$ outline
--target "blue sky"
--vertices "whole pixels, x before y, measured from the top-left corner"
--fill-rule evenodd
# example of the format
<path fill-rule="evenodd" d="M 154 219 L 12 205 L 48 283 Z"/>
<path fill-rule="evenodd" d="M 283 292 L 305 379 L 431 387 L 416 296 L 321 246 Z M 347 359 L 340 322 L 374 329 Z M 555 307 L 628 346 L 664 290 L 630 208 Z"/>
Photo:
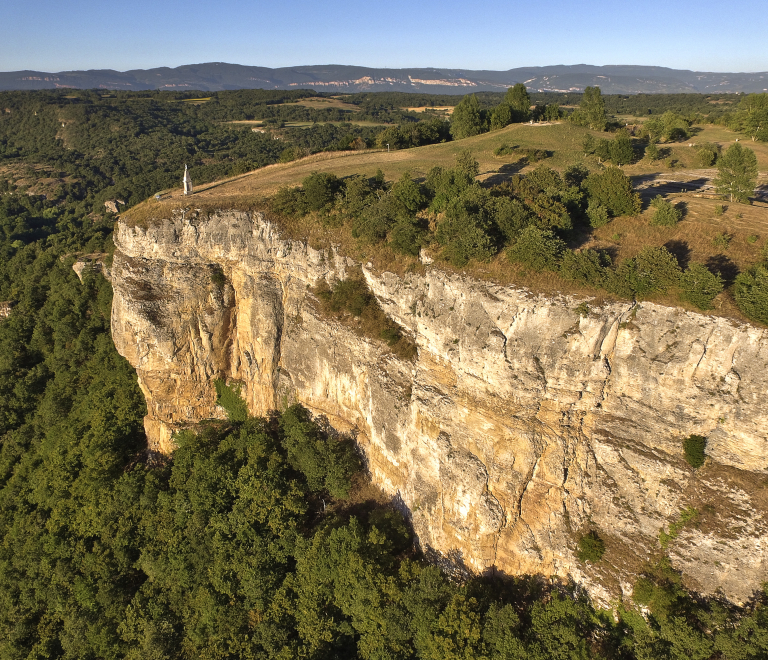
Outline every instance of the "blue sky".
<path fill-rule="evenodd" d="M 444 67 L 503 70 L 520 66 L 564 64 L 644 64 L 708 71 L 768 71 L 768 40 L 765 35 L 765 0 L 734 0 L 728 5 L 707 0 L 695 2 L 652 0 L 635 3 L 600 0 L 588 3 L 549 0 L 504 2 L 484 0 L 404 1 L 337 0 L 272 2 L 232 0 L 198 2 L 135 0 L 123 3 L 88 0 L 3 0 L 0 12 L 0 71 L 28 69 L 48 71 L 97 68 L 124 70 L 217 61 L 274 67 L 308 64 L 351 64 L 376 67 Z"/>

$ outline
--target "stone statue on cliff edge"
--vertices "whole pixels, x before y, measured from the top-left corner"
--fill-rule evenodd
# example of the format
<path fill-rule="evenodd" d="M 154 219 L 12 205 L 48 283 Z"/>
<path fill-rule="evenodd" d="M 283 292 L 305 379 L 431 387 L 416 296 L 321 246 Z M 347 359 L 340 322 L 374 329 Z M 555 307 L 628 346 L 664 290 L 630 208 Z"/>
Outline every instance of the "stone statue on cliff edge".
<path fill-rule="evenodd" d="M 185 163 L 185 169 L 183 179 L 183 185 L 184 195 L 191 194 L 192 190 L 192 183 L 191 178 L 188 172 L 187 166 Z"/>

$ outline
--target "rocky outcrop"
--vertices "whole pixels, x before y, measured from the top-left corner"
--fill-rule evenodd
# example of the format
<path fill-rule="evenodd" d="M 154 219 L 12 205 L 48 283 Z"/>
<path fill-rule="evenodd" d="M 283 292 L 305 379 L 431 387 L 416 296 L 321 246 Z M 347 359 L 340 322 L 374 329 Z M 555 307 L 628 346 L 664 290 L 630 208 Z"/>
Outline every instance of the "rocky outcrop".
<path fill-rule="evenodd" d="M 106 279 L 111 280 L 111 269 L 107 266 L 106 261 L 108 255 L 105 253 L 93 253 L 89 254 L 79 254 L 72 267 L 81 282 L 83 281 L 83 272 L 89 270 L 95 273 L 101 273 Z"/>
<path fill-rule="evenodd" d="M 699 512 L 669 543 L 668 554 L 692 588 L 743 602 L 768 578 L 768 487 L 768 332 L 755 327 L 655 304 L 611 303 L 589 309 L 569 297 L 550 298 L 428 269 L 404 278 L 363 265 L 363 273 L 382 306 L 415 340 L 419 354 L 413 362 L 397 359 L 379 341 L 365 339 L 317 313 L 309 288 L 321 279 L 344 278 L 355 264 L 344 256 L 283 238 L 260 214 L 229 212 L 207 215 L 180 212 L 144 227 L 119 223 L 113 267 L 113 336 L 119 351 L 135 366 L 149 407 L 145 427 L 152 449 L 172 452 L 172 432 L 206 418 L 221 417 L 212 383 L 217 376 L 241 382 L 250 410 L 257 415 L 297 400 L 341 431 L 356 434 L 372 477 L 408 514 L 422 546 L 469 570 L 554 575 L 579 581 L 604 604 L 627 593 L 641 564 L 661 552 L 659 537 L 687 506 Z M 603 560 L 594 565 L 577 560 L 579 536 L 597 529 L 608 549 Z M 682 439 L 693 433 L 707 436 L 707 464 L 695 472 L 683 459 Z"/>

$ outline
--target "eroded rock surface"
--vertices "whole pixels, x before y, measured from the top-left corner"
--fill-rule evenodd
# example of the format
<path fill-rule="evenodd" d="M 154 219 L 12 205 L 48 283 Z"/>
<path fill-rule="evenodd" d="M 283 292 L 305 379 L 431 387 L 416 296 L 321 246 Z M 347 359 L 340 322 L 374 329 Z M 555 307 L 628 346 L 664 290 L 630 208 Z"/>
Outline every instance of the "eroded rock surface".
<path fill-rule="evenodd" d="M 591 309 L 586 317 L 575 311 L 580 302 L 566 297 L 549 298 L 431 270 L 403 278 L 362 266 L 366 279 L 387 313 L 412 335 L 419 349 L 414 362 L 398 360 L 380 342 L 365 339 L 316 313 L 309 288 L 321 279 L 344 278 L 354 262 L 331 251 L 317 251 L 299 241 L 284 240 L 260 214 L 229 212 L 207 215 L 180 213 L 142 228 L 119 224 L 112 275 L 115 292 L 112 326 L 117 349 L 136 367 L 148 406 L 146 428 L 151 448 L 170 453 L 173 430 L 224 414 L 215 404 L 214 377 L 241 381 L 250 411 L 259 415 L 295 399 L 342 431 L 354 432 L 366 456 L 372 478 L 406 508 L 421 543 L 473 571 L 558 575 L 582 583 L 604 604 L 628 593 L 641 564 L 660 553 L 659 536 L 690 505 L 700 514 L 670 542 L 668 553 L 691 587 L 707 594 L 720 589 L 732 600 L 743 603 L 768 577 L 767 512 L 768 508 L 768 331 L 727 320 L 651 304 L 613 303 Z M 608 545 L 605 558 L 595 566 L 576 559 L 578 538 L 595 528 Z M 693 432 L 708 437 L 706 466 L 694 472 L 683 458 L 682 440 Z"/>

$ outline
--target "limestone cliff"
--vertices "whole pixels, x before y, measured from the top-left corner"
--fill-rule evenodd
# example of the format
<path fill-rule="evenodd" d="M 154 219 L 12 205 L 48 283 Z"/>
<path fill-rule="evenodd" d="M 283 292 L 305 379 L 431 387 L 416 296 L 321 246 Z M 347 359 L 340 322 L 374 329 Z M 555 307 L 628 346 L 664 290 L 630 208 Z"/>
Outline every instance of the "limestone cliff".
<path fill-rule="evenodd" d="M 146 428 L 151 448 L 172 451 L 172 430 L 223 414 L 216 406 L 213 378 L 224 377 L 242 382 L 250 410 L 257 415 L 296 399 L 339 429 L 356 433 L 373 480 L 394 497 L 409 515 L 421 544 L 472 570 L 557 575 L 581 582 L 603 603 L 628 592 L 635 573 L 646 559 L 659 552 L 659 535 L 689 505 L 700 515 L 672 540 L 667 551 L 692 588 L 743 602 L 768 578 L 768 437 L 768 331 L 727 320 L 651 304 L 612 303 L 578 314 L 578 301 L 566 297 L 544 298 L 523 290 L 452 276 L 433 268 L 404 278 L 363 266 L 364 275 L 383 307 L 415 340 L 419 354 L 413 362 L 399 360 L 377 341 L 365 339 L 316 313 L 309 288 L 323 278 L 344 278 L 353 262 L 341 255 L 284 238 L 259 214 L 229 212 L 207 215 L 180 212 L 144 227 L 118 224 L 112 279 L 115 291 L 112 326 L 117 349 L 136 367 L 148 406 Z M 576 559 L 577 540 L 588 529 L 597 529 L 608 547 L 604 559 L 594 566 Z M 694 472 L 683 458 L 682 439 L 693 433 L 707 436 L 707 465 Z"/>

